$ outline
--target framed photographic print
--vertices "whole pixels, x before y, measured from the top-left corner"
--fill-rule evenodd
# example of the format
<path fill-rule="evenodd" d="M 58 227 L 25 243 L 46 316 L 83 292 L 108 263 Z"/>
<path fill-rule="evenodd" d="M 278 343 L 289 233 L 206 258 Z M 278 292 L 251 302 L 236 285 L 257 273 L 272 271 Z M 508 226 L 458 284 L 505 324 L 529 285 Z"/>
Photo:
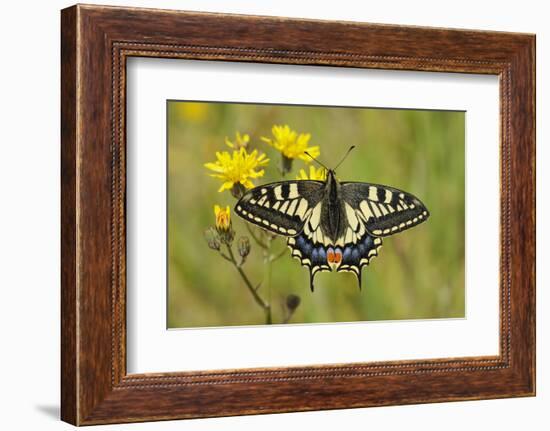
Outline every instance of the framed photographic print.
<path fill-rule="evenodd" d="M 535 240 L 534 35 L 80 5 L 62 10 L 62 420 L 78 425 L 374 406 L 535 395 Z"/>

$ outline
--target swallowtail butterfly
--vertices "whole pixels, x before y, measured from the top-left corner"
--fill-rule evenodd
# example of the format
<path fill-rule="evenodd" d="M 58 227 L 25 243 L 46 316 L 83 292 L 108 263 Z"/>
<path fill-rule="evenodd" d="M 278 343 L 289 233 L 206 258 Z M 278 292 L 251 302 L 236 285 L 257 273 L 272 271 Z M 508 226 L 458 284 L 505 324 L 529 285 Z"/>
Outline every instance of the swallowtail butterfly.
<path fill-rule="evenodd" d="M 235 212 L 245 220 L 259 226 L 268 231 L 287 237 L 287 243 L 293 257 L 299 259 L 302 265 L 308 267 L 310 272 L 310 289 L 314 290 L 314 276 L 319 271 L 346 271 L 354 273 L 361 289 L 361 270 L 378 252 L 382 244 L 382 238 L 405 230 L 424 222 L 429 216 L 428 210 L 420 200 L 411 194 L 388 186 L 359 182 L 340 182 L 336 179 L 334 170 L 327 169 L 326 181 L 306 180 L 282 181 L 256 187 L 246 192 L 235 205 Z"/>

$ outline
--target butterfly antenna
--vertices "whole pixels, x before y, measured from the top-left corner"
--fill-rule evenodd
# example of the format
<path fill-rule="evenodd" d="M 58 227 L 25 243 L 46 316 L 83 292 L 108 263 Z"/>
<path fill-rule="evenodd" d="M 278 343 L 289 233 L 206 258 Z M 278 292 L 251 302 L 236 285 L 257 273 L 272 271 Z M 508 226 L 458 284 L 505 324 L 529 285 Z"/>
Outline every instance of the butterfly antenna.
<path fill-rule="evenodd" d="M 352 145 L 348 150 L 341 160 L 336 166 L 333 170 L 335 171 L 345 160 L 349 154 L 355 147 L 355 145 Z"/>
<path fill-rule="evenodd" d="M 317 163 L 322 167 L 328 171 L 329 170 L 325 165 L 315 158 L 310 154 L 306 151 L 303 153 L 305 154 L 311 158 L 311 159 Z"/>

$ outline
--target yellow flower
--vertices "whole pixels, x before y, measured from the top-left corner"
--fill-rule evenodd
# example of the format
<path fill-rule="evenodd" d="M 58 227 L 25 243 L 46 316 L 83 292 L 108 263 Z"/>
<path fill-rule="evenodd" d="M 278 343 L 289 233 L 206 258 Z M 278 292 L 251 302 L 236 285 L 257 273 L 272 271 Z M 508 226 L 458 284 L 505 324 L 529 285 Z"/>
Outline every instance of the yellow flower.
<path fill-rule="evenodd" d="M 224 180 L 223 183 L 218 191 L 230 190 L 236 185 L 240 184 L 246 188 L 252 188 L 254 185 L 251 179 L 262 177 L 265 171 L 259 168 L 267 165 L 269 161 L 263 153 L 258 155 L 257 149 L 249 153 L 242 147 L 238 150 L 234 150 L 231 155 L 228 151 L 216 152 L 216 161 L 212 163 L 207 163 L 203 166 L 215 172 L 210 176 Z"/>
<path fill-rule="evenodd" d="M 298 180 L 312 180 L 325 181 L 326 179 L 326 172 L 325 168 L 321 167 L 317 169 L 313 166 L 309 166 L 309 177 L 308 175 L 305 170 L 306 169 L 300 169 L 299 173 L 296 178 Z"/>
<path fill-rule="evenodd" d="M 288 159 L 294 159 L 299 158 L 307 162 L 311 162 L 311 158 L 304 153 L 308 152 L 314 159 L 320 155 L 320 150 L 318 146 L 307 147 L 311 136 L 309 133 L 301 133 L 299 134 L 287 125 L 282 126 L 274 125 L 272 128 L 272 132 L 274 139 L 263 137 L 261 139 L 282 153 L 283 156 Z"/>
<path fill-rule="evenodd" d="M 228 205 L 226 208 L 222 208 L 218 205 L 215 205 L 214 208 L 215 218 L 215 222 L 216 230 L 219 236 L 219 240 L 224 243 L 230 246 L 234 238 L 235 233 L 231 224 L 230 209 Z M 215 245 L 219 248 L 219 244 L 213 240 L 209 240 L 209 246 L 215 249 Z"/>
<path fill-rule="evenodd" d="M 249 134 L 245 134 L 241 135 L 237 130 L 236 135 L 235 141 L 234 143 L 230 141 L 228 137 L 225 138 L 225 143 L 231 148 L 235 149 L 246 148 L 250 140 Z"/>
<path fill-rule="evenodd" d="M 178 115 L 182 117 L 185 120 L 196 122 L 201 122 L 207 117 L 208 113 L 208 104 L 204 103 L 196 102 L 181 102 L 176 104 L 175 108 Z"/>
<path fill-rule="evenodd" d="M 229 230 L 231 222 L 230 215 L 230 209 L 228 205 L 226 208 L 222 208 L 218 205 L 214 205 L 215 220 L 215 224 L 217 229 L 223 231 Z"/>

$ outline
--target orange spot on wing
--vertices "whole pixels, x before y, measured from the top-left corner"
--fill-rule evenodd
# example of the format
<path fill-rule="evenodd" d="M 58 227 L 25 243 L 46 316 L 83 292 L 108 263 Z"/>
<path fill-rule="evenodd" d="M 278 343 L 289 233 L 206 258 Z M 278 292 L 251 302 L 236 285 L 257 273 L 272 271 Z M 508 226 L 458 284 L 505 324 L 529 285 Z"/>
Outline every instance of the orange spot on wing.
<path fill-rule="evenodd" d="M 337 249 L 334 253 L 334 255 L 333 259 L 334 263 L 339 264 L 342 260 L 342 254 L 341 250 Z"/>

